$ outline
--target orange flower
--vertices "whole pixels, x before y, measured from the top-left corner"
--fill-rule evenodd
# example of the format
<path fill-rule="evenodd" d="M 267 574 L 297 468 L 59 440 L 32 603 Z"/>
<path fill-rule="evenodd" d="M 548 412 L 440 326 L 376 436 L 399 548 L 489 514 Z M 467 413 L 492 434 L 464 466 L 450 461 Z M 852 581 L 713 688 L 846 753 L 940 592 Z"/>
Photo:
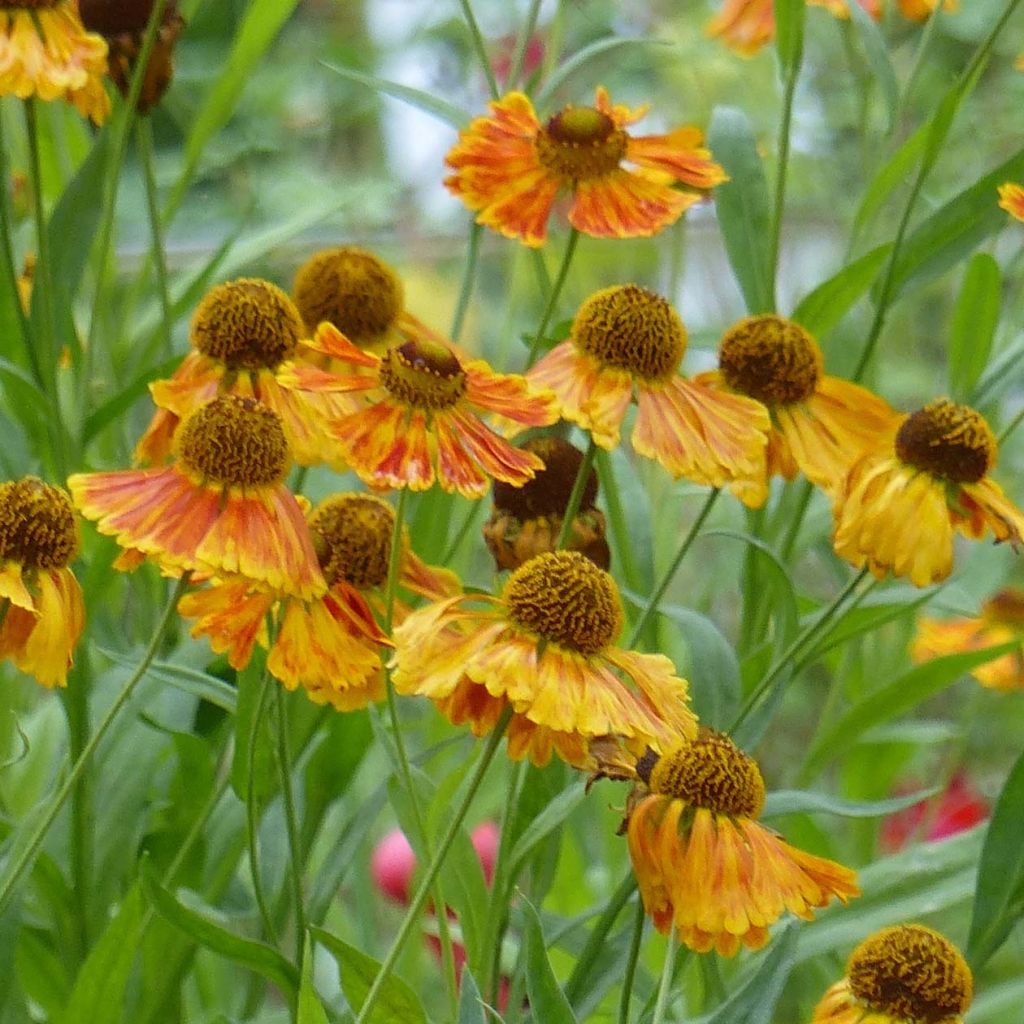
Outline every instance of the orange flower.
<path fill-rule="evenodd" d="M 477 222 L 535 248 L 544 244 L 551 211 L 560 192 L 571 191 L 568 222 L 582 233 L 601 238 L 648 237 L 673 223 L 708 190 L 728 179 L 720 166 L 712 161 L 710 151 L 701 147 L 702 133 L 694 127 L 681 127 L 665 135 L 632 136 L 624 129 L 641 118 L 647 108 L 635 110 L 612 104 L 605 89 L 597 89 L 594 107 L 565 107 L 542 126 L 527 95 L 515 91 L 490 104 L 492 114 L 474 120 L 447 155 L 446 162 L 455 172 L 444 180 L 447 188 L 478 214 Z M 635 171 L 622 166 L 624 161 L 639 166 Z M 680 190 L 672 187 L 673 182 L 689 186 Z"/>
<path fill-rule="evenodd" d="M 1024 222 L 1024 186 L 1012 182 L 1008 182 L 998 187 L 999 201 L 998 205 L 1016 219 Z M 1024 69 L 1024 58 L 1021 58 L 1021 68 Z"/>
<path fill-rule="evenodd" d="M 832 507 L 835 521 L 833 543 L 837 554 L 859 567 L 866 565 L 881 579 L 889 569 L 920 587 L 945 579 L 952 570 L 954 529 L 969 538 L 980 539 L 990 528 L 997 542 L 1020 543 L 1024 534 L 1024 515 L 988 475 L 997 460 L 998 445 L 985 419 L 974 410 L 941 398 L 901 420 L 897 434 L 862 456 L 852 467 Z"/>
<path fill-rule="evenodd" d="M 492 730 L 508 706 L 513 712 L 508 729 L 508 756 L 543 765 L 554 752 L 575 767 L 595 767 L 592 746 L 616 741 L 637 755 L 648 746 L 658 750 L 677 735 L 695 735 L 697 722 L 688 705 L 688 687 L 665 656 L 628 652 L 613 645 L 622 625 L 622 611 L 615 582 L 581 553 L 564 551 L 539 555 L 513 572 L 499 597 L 463 594 L 414 611 L 395 631 L 394 684 L 397 692 L 428 697 L 456 726 L 467 722 L 478 737 Z"/>
<path fill-rule="evenodd" d="M 63 99 L 73 104 L 82 114 L 100 125 L 110 112 L 110 101 L 101 82 L 106 71 L 107 46 L 101 36 L 85 31 L 73 0 L 0 0 L 0 95 L 13 95 L 23 100 L 35 96 L 44 101 Z"/>
<path fill-rule="evenodd" d="M 753 950 L 763 947 L 769 939 L 768 927 L 788 911 L 808 920 L 835 896 L 843 902 L 859 894 L 854 872 L 832 861 L 803 852 L 757 822 L 765 800 L 765 788 L 758 766 L 723 734 L 703 730 L 694 741 L 687 740 L 659 758 L 644 757 L 637 765 L 637 774 L 647 785 L 631 802 L 626 828 L 630 854 L 645 908 L 659 931 L 666 935 L 674 923 L 678 940 L 698 953 L 716 949 L 722 956 L 734 956 L 741 944 Z"/>
<path fill-rule="evenodd" d="M 227 653 L 230 665 L 239 671 L 249 663 L 255 642 L 268 646 L 266 619 L 269 612 L 277 626 L 266 666 L 290 691 L 302 686 L 316 703 L 329 703 L 340 711 L 355 709 L 382 698 L 385 692 L 379 652 L 392 644 L 378 626 L 373 609 L 382 614 L 384 603 L 382 589 L 386 581 L 394 514 L 388 503 L 368 494 L 350 493 L 331 496 L 306 518 L 329 590 L 321 596 L 306 602 L 239 578 L 222 581 L 184 596 L 178 608 L 184 617 L 196 619 L 192 636 L 206 635 L 215 653 Z M 410 592 L 435 600 L 461 591 L 458 579 L 446 570 L 426 565 L 411 551 L 406 534 L 400 560 L 399 584 Z M 395 619 L 400 622 L 409 612 L 401 600 L 395 604 Z"/>
<path fill-rule="evenodd" d="M 831 987 L 815 1009 L 811 1024 L 961 1024 L 973 997 L 973 979 L 969 967 L 957 948 L 937 931 L 920 925 L 911 924 L 884 928 L 870 936 L 855 948 L 849 959 L 845 978 Z"/>
<path fill-rule="evenodd" d="M 182 419 L 221 393 L 259 401 L 279 415 L 295 460 L 302 465 L 338 462 L 336 446 L 327 438 L 324 421 L 352 408 L 336 396 L 299 394 L 281 388 L 277 374 L 309 351 L 303 343 L 304 327 L 298 311 L 285 293 L 269 282 L 258 279 L 240 279 L 218 285 L 207 294 L 194 313 L 190 334 L 192 347 L 171 379 L 149 384 L 157 412 L 136 448 L 135 457 L 141 463 L 162 464 L 172 452 L 174 435 Z"/>
<path fill-rule="evenodd" d="M 279 375 L 282 386 L 304 392 L 335 394 L 363 393 L 371 403 L 332 420 L 328 427 L 346 460 L 364 481 L 375 487 L 426 490 L 438 479 L 443 489 L 476 499 L 486 492 L 489 477 L 515 484 L 529 480 L 543 464 L 536 456 L 513 447 L 479 420 L 475 409 L 493 412 L 528 426 L 545 426 L 557 419 L 553 395 L 531 391 L 524 377 L 494 373 L 482 359 L 463 363 L 450 347 L 425 339 L 411 340 L 380 355 L 358 349 L 329 322 L 320 324 L 311 346 L 355 371 L 348 377 L 306 366 L 293 365 Z"/>
<path fill-rule="evenodd" d="M 1003 691 L 1024 689 L 1024 589 L 1008 586 L 984 603 L 979 616 L 956 619 L 940 620 L 922 616 L 917 621 L 917 631 L 912 650 L 915 661 L 922 662 L 941 656 L 980 650 L 1019 639 L 1022 643 L 1019 648 L 971 670 L 971 674 L 984 686 Z"/>
<path fill-rule="evenodd" d="M 84 625 L 84 609 L 81 589 L 68 565 L 78 553 L 78 528 L 67 493 L 30 476 L 19 481 L 0 484 L 0 658 L 10 658 L 20 670 L 32 675 L 45 687 L 65 686 L 67 673 L 73 662 L 73 651 Z"/>
<path fill-rule="evenodd" d="M 829 495 L 836 493 L 854 459 L 894 429 L 897 415 L 885 401 L 864 388 L 840 378 L 825 375 L 821 350 L 811 335 L 798 324 L 772 313 L 741 319 L 725 333 L 720 344 L 719 369 L 698 375 L 694 380 L 706 387 L 745 395 L 764 404 L 772 416 L 766 455 L 756 472 L 737 482 L 732 489 L 749 505 L 757 507 L 767 499 L 769 478 L 778 473 L 789 481 L 799 471 Z"/>
<path fill-rule="evenodd" d="M 905 18 L 915 21 L 923 21 L 928 19 L 937 6 L 937 0 L 898 0 L 898 5 L 901 13 Z M 952 14 L 959 9 L 959 0 L 944 0 L 943 10 Z"/>
<path fill-rule="evenodd" d="M 271 410 L 250 399 L 224 394 L 189 416 L 176 438 L 177 461 L 164 468 L 76 474 L 67 480 L 76 504 L 85 517 L 96 521 L 100 533 L 114 536 L 124 549 L 151 557 L 165 570 L 176 575 L 188 570 L 216 576 L 239 574 L 283 592 L 310 599 L 326 589 L 300 506 L 282 482 L 292 462 L 281 419 Z"/>
<path fill-rule="evenodd" d="M 769 426 L 768 414 L 760 403 L 681 377 L 677 372 L 687 344 L 686 329 L 673 307 L 664 298 L 633 284 L 600 290 L 585 301 L 574 319 L 569 340 L 557 346 L 528 372 L 528 379 L 555 391 L 564 417 L 591 431 L 594 443 L 609 450 L 618 445 L 621 425 L 635 394 L 638 409 L 631 445 L 639 454 L 654 459 L 675 476 L 714 486 L 755 474 L 764 463 L 764 449 Z"/>
<path fill-rule="evenodd" d="M 774 0 L 725 0 L 721 11 L 708 24 L 706 30 L 710 36 L 719 37 L 729 46 L 743 56 L 752 56 L 775 37 Z M 839 19 L 849 18 L 848 0 L 807 0 L 808 6 L 822 6 Z M 877 21 L 881 14 L 880 0 L 858 0 L 861 6 Z"/>

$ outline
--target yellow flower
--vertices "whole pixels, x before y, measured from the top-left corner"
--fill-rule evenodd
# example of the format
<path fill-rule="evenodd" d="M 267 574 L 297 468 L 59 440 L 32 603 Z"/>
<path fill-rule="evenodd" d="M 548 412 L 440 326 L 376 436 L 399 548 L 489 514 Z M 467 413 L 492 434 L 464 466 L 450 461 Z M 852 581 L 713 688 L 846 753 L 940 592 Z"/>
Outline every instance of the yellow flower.
<path fill-rule="evenodd" d="M 708 190 L 728 179 L 720 166 L 712 161 L 699 129 L 684 126 L 665 135 L 632 136 L 625 130 L 647 112 L 612 104 L 604 88 L 597 89 L 594 107 L 566 106 L 542 125 L 527 95 L 515 91 L 490 104 L 492 114 L 474 119 L 445 158 L 453 171 L 444 184 L 477 214 L 477 222 L 534 248 L 544 244 L 551 211 L 560 192 L 571 192 L 568 220 L 581 233 L 602 238 L 651 236 L 674 222 Z M 637 171 L 624 167 L 623 162 L 637 165 Z"/>
<path fill-rule="evenodd" d="M 290 691 L 302 686 L 311 699 L 343 711 L 355 709 L 382 698 L 385 693 L 380 651 L 392 645 L 373 615 L 381 615 L 395 513 L 386 502 L 370 494 L 346 493 L 329 497 L 306 517 L 328 589 L 324 595 L 305 601 L 240 578 L 217 581 L 182 598 L 178 610 L 184 617 L 197 620 L 190 633 L 208 636 L 213 651 L 227 654 L 230 666 L 241 671 L 250 660 L 255 643 L 268 646 L 265 618 L 270 614 L 277 626 L 267 661 L 268 670 Z M 436 600 L 462 591 L 458 579 L 449 571 L 425 564 L 412 552 L 406 535 L 401 546 L 399 585 L 410 593 Z M 402 621 L 410 610 L 400 599 L 394 606 L 395 621 Z"/>
<path fill-rule="evenodd" d="M 868 566 L 879 579 L 889 570 L 921 587 L 945 579 L 952 570 L 954 531 L 978 540 L 990 529 L 997 542 L 1020 543 L 1024 532 L 1024 515 L 988 475 L 996 463 L 998 446 L 986 421 L 977 411 L 942 398 L 903 418 L 894 436 L 855 462 L 833 505 L 835 524 L 833 542 L 836 553 L 856 566 Z"/>
<path fill-rule="evenodd" d="M 1024 222 L 1024 186 L 1011 182 L 1007 182 L 998 187 L 999 201 L 998 205 L 1016 219 Z M 1024 56 L 1020 60 L 1022 70 L 1024 70 Z"/>
<path fill-rule="evenodd" d="M 801 325 L 772 313 L 742 318 L 723 335 L 719 353 L 719 369 L 698 375 L 694 380 L 708 388 L 737 393 L 759 401 L 767 408 L 772 421 L 766 450 L 757 470 L 734 484 L 732 490 L 747 504 L 757 508 L 767 499 L 769 479 L 777 473 L 789 481 L 799 471 L 829 495 L 836 493 L 853 461 L 895 426 L 896 414 L 886 402 L 859 385 L 825 374 L 821 350 L 812 336 Z"/>
<path fill-rule="evenodd" d="M 493 488 L 494 511 L 483 529 L 484 538 L 498 569 L 514 570 L 537 555 L 555 550 L 561 532 L 564 516 L 583 458 L 582 452 L 560 437 L 531 438 L 521 448 L 539 457 L 544 465 L 532 479 L 520 486 L 495 481 Z M 564 548 L 581 552 L 604 570 L 609 569 L 610 553 L 606 538 L 605 517 L 595 506 L 598 488 L 597 474 L 591 470 L 586 481 L 576 516 Z"/>
<path fill-rule="evenodd" d="M 252 400 L 223 394 L 188 417 L 176 437 L 177 460 L 169 466 L 149 469 L 75 474 L 67 482 L 76 504 L 85 517 L 96 521 L 100 533 L 113 536 L 134 557 L 136 552 L 154 559 L 164 570 L 177 576 L 186 570 L 214 576 L 239 575 L 306 599 L 323 593 L 325 585 L 299 504 L 282 482 L 291 464 L 291 455 L 281 420 L 273 411 Z"/>
<path fill-rule="evenodd" d="M 1019 639 L 1022 643 L 1019 648 L 971 670 L 971 674 L 984 686 L 1003 691 L 1024 689 L 1024 589 L 1008 586 L 984 603 L 979 616 L 957 619 L 939 620 L 923 616 L 919 618 L 912 653 L 915 660 L 921 662 L 937 657 L 980 650 Z"/>
<path fill-rule="evenodd" d="M 487 491 L 488 477 L 516 484 L 527 481 L 544 464 L 536 456 L 513 447 L 481 421 L 477 410 L 501 415 L 527 426 L 546 426 L 558 418 L 552 394 L 531 389 L 523 376 L 496 373 L 482 360 L 462 361 L 450 345 L 421 338 L 387 350 L 382 356 L 358 348 L 329 322 L 322 322 L 310 346 L 349 370 L 348 376 L 294 363 L 278 377 L 284 387 L 315 395 L 361 395 L 365 398 L 354 411 L 333 418 L 327 426 L 347 462 L 364 481 L 373 487 L 425 490 L 438 481 L 444 490 L 477 499 Z"/>
<path fill-rule="evenodd" d="M 863 941 L 850 955 L 845 978 L 831 987 L 815 1009 L 811 1024 L 961 1024 L 973 997 L 973 981 L 970 969 L 956 947 L 938 932 L 921 925 L 911 924 L 884 928 Z"/>
<path fill-rule="evenodd" d="M 590 296 L 576 313 L 569 339 L 556 347 L 528 372 L 528 379 L 555 392 L 563 416 L 591 432 L 595 444 L 610 450 L 619 443 L 621 425 L 635 395 L 637 415 L 631 439 L 635 452 L 657 461 L 673 475 L 715 487 L 754 474 L 764 461 L 764 446 L 770 422 L 760 403 L 681 376 L 677 371 L 687 344 L 686 329 L 672 305 L 660 296 L 635 284 L 606 288 Z"/>
<path fill-rule="evenodd" d="M 540 554 L 510 575 L 501 596 L 462 595 L 416 610 L 395 630 L 394 685 L 399 693 L 427 696 L 453 724 L 468 723 L 476 736 L 492 730 L 508 706 L 513 713 L 508 729 L 509 757 L 545 764 L 553 750 L 570 765 L 594 768 L 591 745 L 614 740 L 639 756 L 647 746 L 659 750 L 678 735 L 695 735 L 697 722 L 688 705 L 688 688 L 666 656 L 629 652 L 614 645 L 624 619 L 614 580 L 579 552 L 562 552 Z"/>
<path fill-rule="evenodd" d="M 78 552 L 78 529 L 68 494 L 31 476 L 18 481 L 0 484 L 0 658 L 10 658 L 19 669 L 34 676 L 40 684 L 50 687 L 65 685 L 67 673 L 73 662 L 73 651 L 84 625 L 84 606 L 80 587 L 68 565 Z"/>
<path fill-rule="evenodd" d="M 107 46 L 101 36 L 85 31 L 74 0 L 0 0 L 0 95 L 13 95 L 23 100 L 35 96 L 44 101 L 63 99 L 70 102 L 84 115 L 101 125 L 109 113 L 110 103 L 102 82 L 106 69 Z"/>
<path fill-rule="evenodd" d="M 303 466 L 326 462 L 340 468 L 338 451 L 326 432 L 326 420 L 352 410 L 352 401 L 332 395 L 297 393 L 283 388 L 277 378 L 294 361 L 313 355 L 306 343 L 302 318 L 289 297 L 271 282 L 253 278 L 230 281 L 214 287 L 195 309 L 190 332 L 191 349 L 171 378 L 148 385 L 158 410 L 136 448 L 135 457 L 138 463 L 160 465 L 171 455 L 175 433 L 181 421 L 221 393 L 257 400 L 280 416 L 294 459 Z"/>
<path fill-rule="evenodd" d="M 757 821 L 764 805 L 765 788 L 758 766 L 723 734 L 702 730 L 698 739 L 685 741 L 659 758 L 645 757 L 637 764 L 637 775 L 647 784 L 642 796 L 632 799 L 626 828 L 630 854 L 645 908 L 658 930 L 667 935 L 674 922 L 677 938 L 692 950 L 733 956 L 742 945 L 757 950 L 769 941 L 768 927 L 788 911 L 808 920 L 834 897 L 844 902 L 859 894 L 854 872 L 832 861 L 800 851 Z"/>

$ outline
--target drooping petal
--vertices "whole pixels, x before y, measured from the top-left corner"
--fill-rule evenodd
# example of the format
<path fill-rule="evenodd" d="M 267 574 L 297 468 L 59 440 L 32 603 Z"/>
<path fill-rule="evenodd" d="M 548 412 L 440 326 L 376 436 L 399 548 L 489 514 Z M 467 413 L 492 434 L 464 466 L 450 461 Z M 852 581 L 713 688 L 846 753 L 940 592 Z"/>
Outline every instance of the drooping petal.
<path fill-rule="evenodd" d="M 580 231 L 593 237 L 610 238 L 649 237 L 673 223 L 692 205 L 701 199 L 698 193 L 675 190 L 664 184 L 621 168 L 606 175 L 577 183 L 568 218 L 571 225 Z"/>
<path fill-rule="evenodd" d="M 663 135 L 633 137 L 628 140 L 626 154 L 627 159 L 641 166 L 670 174 L 674 179 L 697 189 L 707 190 L 729 180 L 721 166 L 712 160 L 710 150 L 702 147 L 703 135 L 699 129 L 688 126 L 679 128 L 670 133 Z"/>
<path fill-rule="evenodd" d="M 483 410 L 505 417 L 525 426 L 537 427 L 550 425 L 558 419 L 557 399 L 549 389 L 537 386 L 531 378 L 517 374 L 499 374 L 491 370 L 485 362 L 477 360 L 463 364 L 466 380 L 465 401 Z"/>
<path fill-rule="evenodd" d="M 1008 182 L 998 187 L 999 200 L 998 205 L 1012 216 L 1018 220 L 1024 221 L 1024 186 L 1012 182 Z"/>
<path fill-rule="evenodd" d="M 249 664 L 255 644 L 267 645 L 266 616 L 276 601 L 275 594 L 264 588 L 255 588 L 248 579 L 236 579 L 217 583 L 185 594 L 179 602 L 178 611 L 184 618 L 196 620 L 190 631 L 191 637 L 206 636 L 213 651 L 219 654 L 227 654 L 228 662 L 236 671 L 241 671 Z"/>
<path fill-rule="evenodd" d="M 565 341 L 556 346 L 531 368 L 527 375 L 532 384 L 554 391 L 562 417 L 582 426 L 585 420 L 583 408 L 595 386 L 601 369 L 596 362 L 570 341 Z"/>
<path fill-rule="evenodd" d="M 975 483 L 961 485 L 957 494 L 959 508 L 954 506 L 951 510 L 956 528 L 964 535 L 979 540 L 990 528 L 997 543 L 1008 542 L 1015 547 L 1021 544 L 1024 537 L 1024 513 L 1008 499 L 999 484 L 986 477 Z"/>

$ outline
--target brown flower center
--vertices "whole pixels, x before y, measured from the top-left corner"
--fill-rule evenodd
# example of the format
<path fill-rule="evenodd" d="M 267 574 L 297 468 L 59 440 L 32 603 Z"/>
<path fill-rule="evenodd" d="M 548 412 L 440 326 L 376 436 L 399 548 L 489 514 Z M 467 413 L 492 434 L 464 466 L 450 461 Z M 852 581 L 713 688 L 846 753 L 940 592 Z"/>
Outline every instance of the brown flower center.
<path fill-rule="evenodd" d="M 30 476 L 20 480 L 0 484 L 0 560 L 14 560 L 26 568 L 47 570 L 65 568 L 78 552 L 78 532 L 71 501 L 64 491 Z"/>
<path fill-rule="evenodd" d="M 651 792 L 680 799 L 695 807 L 708 809 L 717 813 L 755 818 L 761 813 L 765 798 L 765 788 L 760 771 L 755 761 L 739 749 L 726 735 L 705 729 L 694 742 L 686 742 L 658 760 L 650 771 L 649 786 Z"/>
<path fill-rule="evenodd" d="M 312 332 L 322 320 L 330 322 L 356 344 L 364 347 L 380 340 L 393 324 L 403 308 L 403 290 L 400 280 L 392 269 L 371 253 L 356 247 L 340 247 L 322 251 L 312 256 L 297 272 L 293 289 L 298 310 Z"/>
<path fill-rule="evenodd" d="M 65 0 L 0 0 L 0 9 L 14 10 L 25 9 L 50 9 L 55 7 L 59 4 L 65 2 Z"/>
<path fill-rule="evenodd" d="M 911 415 L 902 423 L 895 440 L 896 454 L 902 462 L 953 483 L 974 483 L 982 479 L 994 466 L 997 455 L 997 442 L 985 419 L 973 409 L 941 397 Z"/>
<path fill-rule="evenodd" d="M 536 153 L 541 164 L 555 175 L 574 182 L 601 177 L 617 169 L 626 153 L 628 139 L 626 133 L 617 127 L 611 117 L 595 108 L 569 106 L 553 116 L 539 132 L 535 141 Z"/>
<path fill-rule="evenodd" d="M 322 502 L 309 517 L 309 526 L 322 571 L 329 586 L 341 578 L 360 590 L 383 586 L 387 579 L 391 538 L 394 527 L 394 511 L 388 503 L 372 495 L 360 493 L 338 494 Z"/>
<path fill-rule="evenodd" d="M 207 480 L 241 488 L 273 485 L 281 482 L 290 465 L 291 455 L 281 421 L 275 412 L 253 400 L 232 395 L 222 395 L 193 413 L 182 426 L 178 446 L 180 459 L 187 469 Z"/>
<path fill-rule="evenodd" d="M 734 390 L 765 403 L 787 404 L 804 401 L 814 393 L 823 369 L 822 355 L 816 342 L 804 328 L 790 320 L 771 314 L 743 318 L 725 333 L 720 344 L 719 364 L 726 383 Z"/>
<path fill-rule="evenodd" d="M 527 562 L 513 573 L 505 584 L 503 596 L 511 620 L 547 641 L 586 654 L 594 654 L 612 642 L 621 630 L 623 616 L 617 588 L 611 576 L 599 568 L 585 556 L 574 550 L 542 554 Z"/>
<path fill-rule="evenodd" d="M 646 288 L 631 284 L 611 287 L 594 293 L 580 307 L 573 322 L 571 337 L 578 347 L 606 365 L 625 370 L 645 380 L 660 380 L 669 377 L 677 368 L 686 348 L 687 332 L 678 314 L 668 301 Z"/>
<path fill-rule="evenodd" d="M 562 516 L 566 510 L 583 458 L 582 452 L 564 439 L 557 437 L 532 438 L 520 447 L 538 456 L 544 463 L 544 467 L 536 471 L 533 478 L 519 487 L 495 479 L 493 486 L 494 508 L 512 514 L 522 521 L 544 516 Z M 586 482 L 579 507 L 582 512 L 593 508 L 598 489 L 597 474 L 591 469 Z"/>
<path fill-rule="evenodd" d="M 852 953 L 847 968 L 850 989 L 854 996 L 880 1014 L 918 1024 L 939 1024 L 955 1019 L 969 1008 L 973 993 L 973 982 L 970 969 L 957 949 L 939 933 L 921 925 L 901 925 L 883 929 L 862 942 Z"/>
<path fill-rule="evenodd" d="M 466 391 L 466 378 L 458 358 L 444 346 L 421 340 L 411 340 L 402 345 L 389 349 L 383 357 L 380 369 L 381 383 L 394 397 L 407 404 L 421 409 L 438 410 L 453 406 Z"/>
<path fill-rule="evenodd" d="M 79 9 L 82 22 L 87 29 L 109 36 L 114 36 L 123 33 L 140 33 L 145 29 L 154 5 L 154 0 L 98 0 L 79 0 Z M 42 6 L 53 6 L 43 2 Z M 22 6 L 33 6 L 29 3 Z"/>
<path fill-rule="evenodd" d="M 986 619 L 1000 624 L 1019 628 L 1024 626 L 1024 589 L 1016 587 L 1008 587 L 998 592 L 983 605 L 982 614 Z"/>
<path fill-rule="evenodd" d="M 230 370 L 256 370 L 275 367 L 293 354 L 298 342 L 305 332 L 298 312 L 291 300 L 281 289 L 269 282 L 258 279 L 240 279 L 219 285 L 210 291 L 195 310 L 191 329 L 192 343 L 202 353 L 225 364 Z"/>

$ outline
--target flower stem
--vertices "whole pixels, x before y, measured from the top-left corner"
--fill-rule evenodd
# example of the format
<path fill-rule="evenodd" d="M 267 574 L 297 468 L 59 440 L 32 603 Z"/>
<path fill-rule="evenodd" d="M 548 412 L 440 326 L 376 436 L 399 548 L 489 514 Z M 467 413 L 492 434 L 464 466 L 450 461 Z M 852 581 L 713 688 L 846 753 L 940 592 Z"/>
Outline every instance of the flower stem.
<path fill-rule="evenodd" d="M 481 225 L 473 221 L 471 223 L 468 241 L 467 256 L 455 312 L 453 318 L 450 333 L 451 341 L 458 341 L 463 329 L 475 281 L 478 261 L 480 239 L 483 229 Z"/>
<path fill-rule="evenodd" d="M 140 118 L 135 125 L 136 141 L 144 176 L 148 216 L 152 240 L 152 253 L 157 281 L 157 288 L 162 314 L 160 332 L 163 355 L 168 358 L 171 354 L 172 342 L 171 333 L 173 320 L 167 264 L 155 173 L 152 129 L 148 119 Z"/>
<path fill-rule="evenodd" d="M 507 706 L 492 732 L 467 784 L 463 798 L 452 814 L 445 832 L 436 851 L 433 855 L 397 934 L 369 990 L 356 1018 L 355 1024 L 367 1024 L 384 984 L 390 975 L 397 959 L 410 935 L 431 890 L 446 856 L 477 793 L 512 716 L 511 706 Z M 439 920 L 444 916 L 443 909 L 439 906 Z"/>
<path fill-rule="evenodd" d="M 580 507 L 587 480 L 591 472 L 597 449 L 592 435 L 578 471 L 565 510 L 555 549 L 560 550 L 565 548 L 572 535 L 573 524 Z"/>
<path fill-rule="evenodd" d="M 610 453 L 600 449 L 596 455 L 596 465 L 613 537 L 617 559 L 621 563 L 623 575 L 629 587 L 636 592 L 642 589 L 644 577 L 635 555 L 633 539 L 630 535 L 620 494 L 618 490 Z"/>
<path fill-rule="evenodd" d="M 663 1024 L 668 998 L 672 985 L 676 956 L 675 925 L 673 921 L 667 939 L 665 957 L 653 1016 L 651 1024 Z"/>
<path fill-rule="evenodd" d="M 430 840 L 416 793 L 408 756 L 403 737 L 395 690 L 387 664 L 383 667 L 389 719 L 393 736 L 395 758 L 401 783 L 407 795 L 417 835 L 416 839 L 427 857 L 432 857 Z M 399 492 L 389 555 L 388 575 L 385 590 L 384 632 L 390 636 L 393 629 L 395 601 L 401 570 L 402 549 L 404 537 L 404 524 L 409 490 L 403 487 Z M 457 1014 L 458 992 L 453 949 L 441 885 L 438 879 L 433 886 L 432 900 L 438 909 L 437 918 L 445 980 L 453 1017 Z"/>
<path fill-rule="evenodd" d="M 778 166 L 774 194 L 769 242 L 769 261 L 768 266 L 771 302 L 775 305 L 776 284 L 787 178 L 790 149 L 791 126 L 795 92 L 800 70 L 800 63 L 798 60 L 787 72 L 785 78 L 782 110 L 778 146 Z"/>
<path fill-rule="evenodd" d="M 771 686 L 787 667 L 796 654 L 832 619 L 846 599 L 866 576 L 869 570 L 865 567 L 851 579 L 821 614 L 805 627 L 789 645 L 747 699 L 728 732 L 734 733 L 768 692 Z"/>
<path fill-rule="evenodd" d="M 460 0 L 461 7 L 479 60 L 488 85 L 491 96 L 495 99 L 499 98 L 500 92 L 486 45 L 472 9 L 470 0 Z"/>
<path fill-rule="evenodd" d="M 263 722 L 272 682 L 269 671 L 264 667 L 255 711 L 248 740 L 246 795 L 246 814 L 249 863 L 256 902 L 268 941 L 278 946 L 276 930 L 263 887 L 260 863 L 258 838 L 259 826 L 259 808 L 255 791 L 256 753 L 259 748 L 259 732 Z"/>
<path fill-rule="evenodd" d="M 542 0 L 531 0 L 531 4 L 524 22 L 517 39 L 516 48 L 511 61 L 505 85 L 506 90 L 514 88 L 523 71 L 527 51 L 536 26 Z"/>
<path fill-rule="evenodd" d="M 998 436 L 997 443 L 1000 447 L 1004 443 L 1024 419 L 1024 407 L 1023 406 L 1014 417 L 1007 425 Z"/>
<path fill-rule="evenodd" d="M 709 493 L 698 515 L 683 540 L 671 564 L 660 580 L 640 617 L 634 626 L 627 647 L 631 648 L 637 643 L 648 623 L 654 615 L 663 596 L 674 578 L 679 567 L 699 533 L 702 526 L 721 492 L 721 488 L 713 488 Z"/>
<path fill-rule="evenodd" d="M 286 699 L 282 688 L 277 688 L 277 763 L 282 794 L 289 850 L 289 868 L 294 906 L 296 941 L 295 963 L 301 969 L 304 954 L 307 926 L 302 879 L 302 859 L 296 810 L 292 786 L 292 761 L 288 739 L 288 720 Z"/>
<path fill-rule="evenodd" d="M 580 235 L 579 231 L 573 227 L 570 231 L 559 270 L 549 293 L 546 305 L 529 351 L 526 368 L 532 366 L 540 352 L 544 342 L 545 333 L 551 321 L 567 277 Z"/>
<path fill-rule="evenodd" d="M 646 918 L 642 897 L 638 902 L 634 920 L 634 925 L 632 937 L 627 959 L 620 998 L 618 1023 L 623 1024 L 629 1024 L 633 985 L 638 962 L 640 949 Z"/>
<path fill-rule="evenodd" d="M 88 765 L 89 760 L 152 663 L 173 619 L 179 600 L 186 588 L 191 577 L 191 571 L 187 571 L 179 580 L 150 640 L 139 665 L 124 685 L 54 796 L 27 838 L 19 838 L 15 845 L 21 847 L 20 853 L 11 852 L 11 857 L 0 881 L 0 914 L 5 909 L 21 877 L 34 861 L 49 829 Z"/>

